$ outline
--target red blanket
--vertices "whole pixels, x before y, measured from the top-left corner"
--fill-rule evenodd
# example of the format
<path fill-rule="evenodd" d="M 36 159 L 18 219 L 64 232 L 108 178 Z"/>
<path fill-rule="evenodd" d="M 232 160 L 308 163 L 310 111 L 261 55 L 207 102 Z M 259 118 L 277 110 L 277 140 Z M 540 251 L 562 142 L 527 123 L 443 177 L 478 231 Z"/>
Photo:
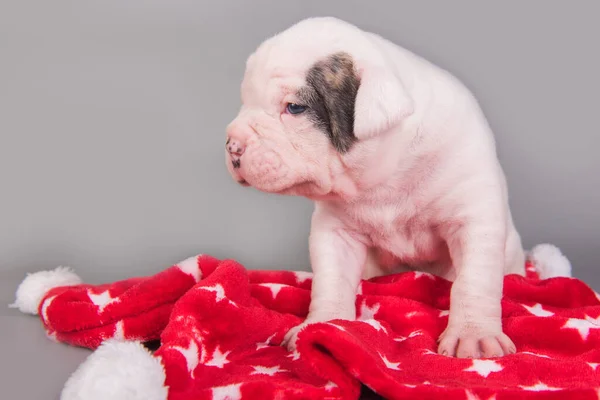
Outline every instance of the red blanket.
<path fill-rule="evenodd" d="M 291 353 L 280 345 L 285 333 L 305 317 L 309 305 L 311 273 L 284 271 L 247 271 L 242 265 L 230 260 L 221 261 L 209 256 L 197 256 L 184 261 L 154 276 L 138 278 L 97 286 L 82 284 L 52 288 L 41 297 L 37 310 L 49 336 L 60 342 L 97 349 L 71 378 L 63 391 L 63 399 L 165 399 L 174 400 L 231 399 L 353 399 L 378 396 L 393 399 L 598 399 L 600 383 L 600 302 L 595 292 L 581 281 L 573 278 L 537 279 L 529 264 L 527 277 L 512 275 L 505 278 L 503 309 L 504 330 L 517 346 L 517 354 L 495 359 L 458 359 L 436 355 L 436 340 L 447 324 L 450 282 L 424 273 L 403 273 L 362 282 L 356 302 L 358 321 L 334 321 L 309 326 L 298 335 L 297 352 Z M 160 347 L 152 354 L 134 342 L 148 342 L 160 338 Z M 20 286 L 21 296 L 33 285 L 34 273 Z M 44 274 L 73 274 L 64 269 Z"/>

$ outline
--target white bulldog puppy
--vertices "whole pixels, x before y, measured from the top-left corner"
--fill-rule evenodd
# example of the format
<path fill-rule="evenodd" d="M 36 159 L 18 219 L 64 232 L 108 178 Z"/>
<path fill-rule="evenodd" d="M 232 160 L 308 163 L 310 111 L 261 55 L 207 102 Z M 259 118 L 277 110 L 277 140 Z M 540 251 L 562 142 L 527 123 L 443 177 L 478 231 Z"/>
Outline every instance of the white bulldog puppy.
<path fill-rule="evenodd" d="M 458 357 L 494 357 L 516 352 L 515 345 L 502 331 L 501 304 L 504 274 L 525 274 L 525 254 L 510 213 L 504 173 L 498 160 L 492 132 L 473 94 L 451 74 L 392 42 L 340 20 L 328 17 L 306 19 L 263 42 L 248 59 L 241 89 L 242 110 L 226 129 L 226 154 L 228 170 L 236 181 L 265 192 L 306 197 L 315 201 L 309 243 L 313 280 L 310 309 L 305 322 L 288 333 L 284 344 L 294 349 L 296 333 L 307 324 L 335 319 L 356 319 L 356 291 L 361 279 L 409 270 L 430 272 L 452 281 L 448 326 L 439 338 L 438 353 Z"/>

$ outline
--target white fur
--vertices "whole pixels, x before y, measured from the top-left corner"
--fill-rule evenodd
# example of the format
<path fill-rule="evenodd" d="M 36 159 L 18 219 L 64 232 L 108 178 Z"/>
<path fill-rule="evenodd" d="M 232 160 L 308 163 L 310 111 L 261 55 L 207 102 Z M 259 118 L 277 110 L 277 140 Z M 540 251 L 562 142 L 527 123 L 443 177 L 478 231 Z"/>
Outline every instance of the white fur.
<path fill-rule="evenodd" d="M 140 342 L 126 342 L 111 339 L 104 342 L 86 359 L 70 377 L 63 388 L 60 399 L 67 400 L 167 400 L 168 390 L 164 385 L 165 377 L 164 369 L 159 359 L 154 357 Z"/>
<path fill-rule="evenodd" d="M 570 261 L 563 255 L 559 248 L 551 244 L 539 244 L 532 248 L 527 255 L 527 257 L 534 265 L 539 274 L 541 279 L 546 279 L 556 277 L 571 277 L 572 273 L 572 269 Z"/>
<path fill-rule="evenodd" d="M 293 348 L 297 332 L 308 323 L 333 319 L 355 319 L 355 295 L 360 279 L 412 268 L 434 273 L 452 281 L 449 323 L 440 340 L 439 353 L 467 357 L 502 355 L 515 351 L 512 341 L 502 332 L 501 307 L 503 276 L 509 273 L 525 274 L 525 254 L 509 208 L 506 180 L 497 156 L 494 136 L 474 95 L 454 76 L 411 52 L 375 34 L 334 18 L 309 18 L 265 41 L 249 58 L 242 86 L 242 110 L 227 128 L 228 137 L 246 150 L 239 159 L 227 158 L 229 171 L 236 180 L 267 192 L 305 196 L 316 201 L 309 242 L 313 277 L 310 309 L 305 323 L 289 332 L 284 343 Z M 349 55 L 360 81 L 354 105 L 354 135 L 357 139 L 346 153 L 334 149 L 322 128 L 306 116 L 286 113 L 286 103 L 302 102 L 302 88 L 308 85 L 307 70 L 338 51 Z"/>
<path fill-rule="evenodd" d="M 412 100 L 407 94 L 401 80 L 388 70 L 375 67 L 365 68 L 361 75 L 361 84 L 358 91 L 355 106 L 355 117 L 354 134 L 360 139 L 367 139 L 398 124 L 405 118 L 414 112 L 414 106 Z"/>
<path fill-rule="evenodd" d="M 17 308 L 22 312 L 37 315 L 39 306 L 42 299 L 49 290 L 61 286 L 71 286 L 81 284 L 81 279 L 70 268 L 60 266 L 55 269 L 50 271 L 41 271 L 34 273 L 29 273 L 16 290 L 16 301 L 8 307 Z"/>

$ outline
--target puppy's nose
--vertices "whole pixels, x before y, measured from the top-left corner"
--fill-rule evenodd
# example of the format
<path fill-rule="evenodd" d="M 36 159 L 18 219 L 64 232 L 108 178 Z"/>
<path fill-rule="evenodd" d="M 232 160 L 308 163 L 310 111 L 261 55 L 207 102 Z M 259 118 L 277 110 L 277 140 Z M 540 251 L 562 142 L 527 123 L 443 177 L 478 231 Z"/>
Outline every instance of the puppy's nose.
<path fill-rule="evenodd" d="M 245 149 L 245 145 L 239 140 L 228 137 L 227 141 L 226 142 L 226 148 L 230 155 L 240 156 L 244 153 Z"/>

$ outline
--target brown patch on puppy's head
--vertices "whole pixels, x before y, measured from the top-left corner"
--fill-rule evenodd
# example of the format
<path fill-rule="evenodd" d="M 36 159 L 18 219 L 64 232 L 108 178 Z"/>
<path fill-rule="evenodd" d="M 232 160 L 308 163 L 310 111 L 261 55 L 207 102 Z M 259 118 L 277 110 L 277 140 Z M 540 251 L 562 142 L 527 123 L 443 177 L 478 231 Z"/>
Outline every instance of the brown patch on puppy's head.
<path fill-rule="evenodd" d="M 360 83 L 352 59 L 349 54 L 341 52 L 333 54 L 325 59 L 317 62 L 310 68 L 306 76 L 307 86 L 301 89 L 298 95 L 307 105 L 309 118 L 327 135 L 335 149 L 341 153 L 347 152 L 356 140 L 354 133 L 354 114 L 356 97 Z"/>
<path fill-rule="evenodd" d="M 345 53 L 336 53 L 331 56 L 324 62 L 320 62 L 317 66 L 322 68 L 325 79 L 330 86 L 335 89 L 341 89 L 346 82 L 354 73 L 354 66 L 351 57 Z"/>

